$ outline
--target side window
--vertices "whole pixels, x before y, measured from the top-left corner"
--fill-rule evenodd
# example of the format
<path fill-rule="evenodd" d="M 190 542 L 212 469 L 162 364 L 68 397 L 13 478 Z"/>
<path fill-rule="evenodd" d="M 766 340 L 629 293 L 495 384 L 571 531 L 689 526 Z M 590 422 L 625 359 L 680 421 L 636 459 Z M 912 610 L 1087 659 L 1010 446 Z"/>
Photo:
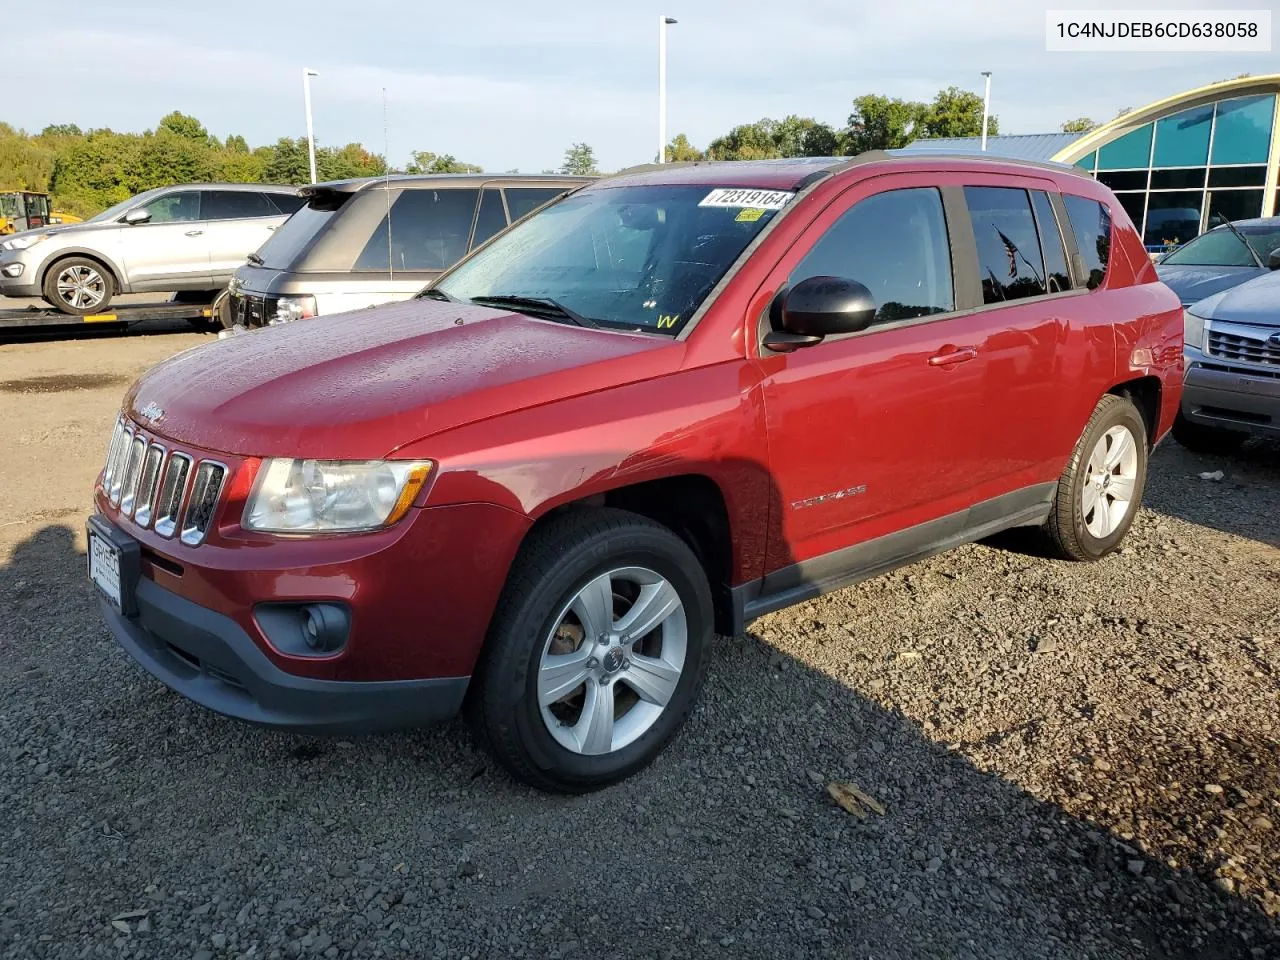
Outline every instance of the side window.
<path fill-rule="evenodd" d="M 1064 194 L 1064 202 L 1079 251 L 1089 272 L 1087 287 L 1092 290 L 1101 285 L 1105 279 L 1109 261 L 1111 242 L 1111 218 L 1109 210 L 1099 202 L 1078 196 Z"/>
<path fill-rule="evenodd" d="M 520 219 L 528 213 L 565 192 L 570 187 L 559 187 L 543 188 L 509 188 L 505 190 L 508 207 L 512 223 Z"/>
<path fill-rule="evenodd" d="M 965 186 L 964 192 L 974 230 L 984 303 L 993 304 L 1046 294 L 1044 262 L 1027 191 L 1022 189 Z"/>
<path fill-rule="evenodd" d="M 789 285 L 814 276 L 832 276 L 859 281 L 869 289 L 877 303 L 876 324 L 952 311 L 955 305 L 947 228 L 940 194 L 935 188 L 910 188 L 890 191 L 866 198 L 849 209 L 822 235 L 788 277 Z"/>
<path fill-rule="evenodd" d="M 482 191 L 482 196 L 480 204 L 472 247 L 478 246 L 505 228 L 507 224 L 500 191 L 494 188 L 489 188 Z"/>
<path fill-rule="evenodd" d="M 195 191 L 182 191 L 164 195 L 154 200 L 145 208 L 151 215 L 148 222 L 154 224 L 176 222 L 193 221 L 201 219 L 201 194 Z"/>
<path fill-rule="evenodd" d="M 246 191 L 226 191 L 216 190 L 206 192 L 204 198 L 203 220 L 223 220 L 244 219 L 279 216 L 278 212 L 263 193 Z"/>
<path fill-rule="evenodd" d="M 1034 190 L 1030 192 L 1046 270 L 1046 280 L 1049 294 L 1070 290 L 1072 286 L 1061 232 L 1051 203 L 1047 194 L 1042 191 Z"/>
<path fill-rule="evenodd" d="M 278 193 L 265 194 L 270 201 L 282 214 L 291 215 L 306 204 L 306 199 L 302 197 L 294 195 Z"/>
<path fill-rule="evenodd" d="M 392 205 L 389 215 L 384 216 L 355 263 L 354 270 L 387 270 L 389 258 L 394 270 L 445 270 L 465 254 L 479 195 L 478 189 L 423 189 L 404 189 Z M 372 201 L 384 203 L 384 195 L 380 191 L 368 194 Z"/>

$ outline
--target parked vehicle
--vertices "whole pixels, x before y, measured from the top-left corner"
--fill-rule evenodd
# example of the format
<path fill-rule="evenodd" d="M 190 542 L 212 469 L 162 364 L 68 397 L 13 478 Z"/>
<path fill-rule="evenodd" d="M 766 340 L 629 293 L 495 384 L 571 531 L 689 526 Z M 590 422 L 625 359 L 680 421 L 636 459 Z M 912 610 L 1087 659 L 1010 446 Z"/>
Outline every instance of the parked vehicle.
<path fill-rule="evenodd" d="M 366 730 L 416 724 L 465 711 L 482 739 L 517 777 L 544 789 L 579 792 L 617 781 L 649 763 L 689 715 L 706 671 L 713 630 L 734 635 L 759 616 L 1008 527 L 1040 527 L 1061 556 L 1096 561 L 1121 543 L 1141 501 L 1150 449 L 1172 425 L 1182 386 L 1182 315 L 1176 296 L 1158 280 L 1131 222 L 1107 187 L 1071 168 L 989 159 L 866 154 L 849 161 L 814 159 L 653 166 L 594 183 L 546 207 L 464 259 L 412 301 L 222 339 L 153 367 L 127 393 L 96 488 L 89 534 L 90 571 L 112 634 L 149 672 L 187 697 L 225 715 L 302 731 Z"/>
<path fill-rule="evenodd" d="M 49 225 L 53 220 L 48 194 L 28 191 L 0 191 L 0 235 L 8 235 L 34 228 Z"/>
<path fill-rule="evenodd" d="M 1280 251 L 1271 251 L 1269 272 L 1195 303 L 1185 311 L 1185 349 L 1187 365 L 1181 410 L 1172 430 L 1178 443 L 1197 452 L 1226 453 L 1240 446 L 1250 435 L 1280 438 L 1280 271 Z"/>
<path fill-rule="evenodd" d="M 104 312 L 116 294 L 160 291 L 202 294 L 210 299 L 229 282 L 236 268 L 303 204 L 295 188 L 265 185 L 193 184 L 154 189 L 122 202 L 82 223 L 29 230 L 0 241 L 0 296 L 41 297 L 65 314 L 84 315 Z"/>
<path fill-rule="evenodd" d="M 231 283 L 228 313 L 233 326 L 253 328 L 411 298 L 466 253 L 543 204 L 592 180 L 586 177 L 463 174 L 386 177 L 332 182 L 302 189 L 307 206 L 240 268 Z"/>
<path fill-rule="evenodd" d="M 1157 272 L 1161 280 L 1178 294 L 1185 308 L 1204 298 L 1268 272 L 1267 260 L 1271 253 L 1280 248 L 1280 217 L 1238 220 L 1215 227 L 1157 261 Z"/>

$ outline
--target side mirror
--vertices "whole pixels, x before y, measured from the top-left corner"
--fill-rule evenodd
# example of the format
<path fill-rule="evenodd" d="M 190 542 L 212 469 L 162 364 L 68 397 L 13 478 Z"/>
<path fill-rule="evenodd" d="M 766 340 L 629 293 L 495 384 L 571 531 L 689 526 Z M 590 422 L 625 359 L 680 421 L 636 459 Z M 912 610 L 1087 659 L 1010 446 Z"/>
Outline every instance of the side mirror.
<path fill-rule="evenodd" d="M 1268 257 L 1267 264 L 1269 269 L 1274 271 L 1280 269 L 1280 248 L 1273 249 Z"/>
<path fill-rule="evenodd" d="M 151 218 L 150 212 L 144 208 L 135 208 L 128 211 L 122 219 L 126 224 L 135 225 L 148 222 Z"/>
<path fill-rule="evenodd" d="M 780 327 L 767 334 L 763 342 L 771 351 L 786 352 L 821 342 L 825 336 L 859 332 L 870 326 L 876 314 L 877 306 L 871 293 L 863 284 L 849 279 L 825 276 L 806 278 L 794 286 L 781 291 L 774 303 L 774 314 Z"/>

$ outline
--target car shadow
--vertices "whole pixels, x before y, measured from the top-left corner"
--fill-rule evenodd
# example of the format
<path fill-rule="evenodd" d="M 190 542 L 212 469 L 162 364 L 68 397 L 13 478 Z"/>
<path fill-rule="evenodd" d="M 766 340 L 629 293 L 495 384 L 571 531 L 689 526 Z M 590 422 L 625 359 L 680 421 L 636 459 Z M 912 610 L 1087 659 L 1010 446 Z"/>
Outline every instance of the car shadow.
<path fill-rule="evenodd" d="M 1222 856 L 1212 831 L 1178 820 L 1196 852 L 1176 866 L 1123 836 L 1133 819 L 1170 817 L 1154 787 L 1138 797 L 1131 771 L 1102 772 L 1079 755 L 1059 774 L 1118 804 L 1078 816 L 1022 786 L 997 763 L 974 763 L 980 745 L 947 741 L 943 728 L 909 717 L 886 689 L 842 671 L 860 655 L 861 642 L 817 601 L 760 619 L 742 639 L 718 639 L 706 688 L 685 729 L 648 770 L 615 787 L 579 798 L 544 795 L 515 784 L 473 745 L 459 724 L 378 737 L 316 739 L 250 727 L 209 713 L 168 692 L 120 652 L 102 625 L 76 534 L 51 524 L 18 543 L 0 575 L 0 868 L 8 877 L 0 919 L 0 949 L 7 956 L 69 956 L 92 943 L 159 957 L 220 943 L 237 956 L 296 955 L 331 943 L 342 957 L 506 956 L 557 957 L 1144 957 L 1224 960 L 1278 955 L 1280 929 L 1250 898 L 1211 885 Z M 1239 787 L 1280 777 L 1276 744 L 1241 743 Z M 851 784 L 873 800 L 842 809 L 828 791 L 830 784 Z M 1156 761 L 1142 772 L 1152 785 L 1196 775 Z M 1033 746 L 1040 735 L 1034 722 L 998 734 Z M 846 592 L 872 605 L 889 577 Z M 839 656 L 797 654 L 830 646 Z"/>

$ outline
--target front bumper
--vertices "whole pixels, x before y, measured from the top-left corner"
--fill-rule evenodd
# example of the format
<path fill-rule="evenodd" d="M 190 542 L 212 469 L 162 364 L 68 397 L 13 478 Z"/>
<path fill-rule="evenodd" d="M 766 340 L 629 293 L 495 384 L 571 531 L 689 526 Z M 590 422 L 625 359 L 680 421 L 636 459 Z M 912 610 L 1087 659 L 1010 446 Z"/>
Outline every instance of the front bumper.
<path fill-rule="evenodd" d="M 1280 439 L 1280 366 L 1274 372 L 1237 365 L 1206 354 L 1188 345 L 1185 349 L 1186 365 L 1182 402 L 1182 414 L 1196 424 Z"/>
<path fill-rule="evenodd" d="M 372 732 L 416 726 L 447 719 L 459 711 L 468 686 L 468 677 L 388 681 L 344 681 L 311 679 L 287 673 L 273 664 L 235 621 L 162 588 L 150 579 L 140 578 L 134 594 L 136 616 L 126 617 L 105 599 L 99 600 L 106 623 L 119 644 L 151 674 L 175 691 L 206 708 L 243 721 L 306 733 Z"/>
<path fill-rule="evenodd" d="M 13 252 L 0 256 L 0 295 L 11 297 L 38 297 L 42 295 L 38 278 L 38 272 L 21 252 Z M 13 275 L 17 270 L 17 276 Z"/>

